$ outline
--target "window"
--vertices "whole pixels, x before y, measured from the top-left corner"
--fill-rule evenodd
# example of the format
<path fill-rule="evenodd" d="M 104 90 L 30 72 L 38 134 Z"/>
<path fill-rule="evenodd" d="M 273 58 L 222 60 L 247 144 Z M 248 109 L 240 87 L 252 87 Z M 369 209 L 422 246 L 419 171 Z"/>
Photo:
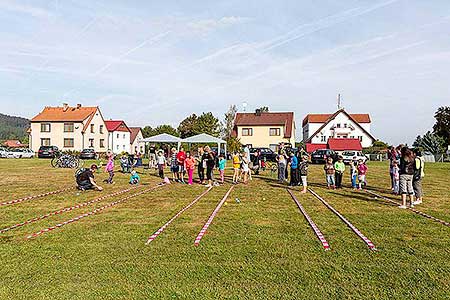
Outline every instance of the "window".
<path fill-rule="evenodd" d="M 64 147 L 67 148 L 73 148 L 74 146 L 74 139 L 72 138 L 64 138 Z"/>
<path fill-rule="evenodd" d="M 51 142 L 50 144 L 50 139 L 48 138 L 41 138 L 41 146 L 50 146 Z"/>
<path fill-rule="evenodd" d="M 280 136 L 280 128 L 270 128 L 269 131 L 269 135 L 272 136 Z"/>
<path fill-rule="evenodd" d="M 101 125 L 100 124 L 99 129 L 100 134 L 103 134 L 103 125 Z"/>
<path fill-rule="evenodd" d="M 100 139 L 100 143 L 99 141 L 100 145 L 100 148 L 104 148 L 105 147 L 104 144 L 104 139 Z"/>
<path fill-rule="evenodd" d="M 242 136 L 252 136 L 253 134 L 253 129 L 251 128 L 243 128 L 242 131 Z"/>
<path fill-rule="evenodd" d="M 119 139 L 119 134 L 117 134 L 117 139 Z"/>
<path fill-rule="evenodd" d="M 74 123 L 64 123 L 64 132 L 74 132 Z"/>
<path fill-rule="evenodd" d="M 326 136 L 322 135 L 321 138 L 321 142 L 326 142 Z"/>
<path fill-rule="evenodd" d="M 336 125 L 337 128 L 340 128 L 341 126 L 340 122 L 339 124 L 338 122 Z"/>
<path fill-rule="evenodd" d="M 344 128 L 347 128 L 347 123 L 345 123 L 344 126 Z"/>
<path fill-rule="evenodd" d="M 363 138 L 362 136 L 358 136 L 358 138 L 360 141 L 361 143 Z"/>
<path fill-rule="evenodd" d="M 126 138 L 126 134 L 123 134 L 123 139 L 125 139 Z"/>
<path fill-rule="evenodd" d="M 93 133 L 94 133 L 95 126 L 96 125 L 92 124 L 90 126 L 90 132 Z"/>
<path fill-rule="evenodd" d="M 123 150 L 125 150 L 125 145 L 123 145 Z"/>
<path fill-rule="evenodd" d="M 94 139 L 92 138 L 90 139 L 89 140 L 89 147 L 93 148 L 94 146 Z"/>
<path fill-rule="evenodd" d="M 49 123 L 41 123 L 41 132 L 50 132 L 51 130 L 51 124 Z"/>
<path fill-rule="evenodd" d="M 119 150 L 119 145 L 116 145 L 116 149 Z"/>

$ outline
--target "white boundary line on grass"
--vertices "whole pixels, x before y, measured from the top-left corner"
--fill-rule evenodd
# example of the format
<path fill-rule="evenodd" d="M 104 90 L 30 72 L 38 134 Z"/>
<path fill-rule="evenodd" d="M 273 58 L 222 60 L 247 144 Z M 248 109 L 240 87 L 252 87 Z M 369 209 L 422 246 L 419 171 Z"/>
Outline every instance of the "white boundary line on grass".
<path fill-rule="evenodd" d="M 41 194 L 30 196 L 25 197 L 9 201 L 0 203 L 0 206 L 3 206 L 15 204 L 23 202 L 29 200 L 43 197 L 60 193 L 74 189 L 74 187 L 69 187 L 64 189 L 48 192 Z"/>
<path fill-rule="evenodd" d="M 202 193 L 189 204 L 182 209 L 176 214 L 167 222 L 161 227 L 152 235 L 147 239 L 146 245 L 148 245 L 162 233 L 166 228 L 185 211 L 191 207 L 205 195 L 213 188 L 211 187 L 210 186 L 207 190 Z"/>
<path fill-rule="evenodd" d="M 156 189 L 164 185 L 158 185 L 144 190 L 140 192 L 133 194 L 121 199 L 103 206 L 92 211 L 88 212 L 66 221 L 47 228 L 41 230 L 37 232 L 27 236 L 26 239 L 30 239 L 51 231 L 57 228 L 63 227 L 63 226 L 80 220 L 81 219 L 100 212 L 106 209 L 126 201 L 127 200 L 132 198 L 143 194 Z"/>
<path fill-rule="evenodd" d="M 234 185 L 232 185 L 223 198 L 219 203 L 212 213 L 207 221 L 199 233 L 194 242 L 194 245 L 197 246 L 199 245 L 202 238 L 205 234 L 208 228 L 212 222 L 214 218 L 215 217 L 222 206 L 227 199 L 234 187 Z"/>
<path fill-rule="evenodd" d="M 450 223 L 446 221 L 439 219 L 423 212 L 415 209 L 416 208 L 407 207 L 409 210 L 419 215 L 437 222 L 449 227 L 450 227 Z M 366 190 L 366 192 L 375 196 L 379 197 L 384 200 L 395 204 L 398 205 L 399 205 L 399 203 L 393 200 L 378 194 L 372 191 L 368 190 Z"/>
<path fill-rule="evenodd" d="M 318 199 L 328 208 L 340 218 L 352 231 L 366 243 L 370 250 L 374 250 L 375 251 L 377 250 L 375 246 L 372 242 L 371 240 L 370 240 L 350 222 L 341 214 L 328 203 L 321 197 L 315 192 L 312 189 L 308 188 L 308 191 L 311 193 Z"/>
<path fill-rule="evenodd" d="M 6 228 L 0 229 L 0 234 L 1 234 L 19 227 L 39 221 L 54 215 L 62 214 L 62 213 L 74 210 L 103 200 L 107 198 L 119 195 L 130 191 L 137 188 L 138 187 L 132 187 L 127 189 L 110 194 L 82 203 L 69 207 L 66 207 L 37 217 L 18 223 Z"/>
<path fill-rule="evenodd" d="M 330 250 L 330 248 L 329 244 L 324 236 L 318 227 L 310 217 L 304 208 L 298 200 L 290 189 L 287 189 L 288 193 L 289 193 L 301 212 L 307 221 L 322 244 L 325 250 Z"/>

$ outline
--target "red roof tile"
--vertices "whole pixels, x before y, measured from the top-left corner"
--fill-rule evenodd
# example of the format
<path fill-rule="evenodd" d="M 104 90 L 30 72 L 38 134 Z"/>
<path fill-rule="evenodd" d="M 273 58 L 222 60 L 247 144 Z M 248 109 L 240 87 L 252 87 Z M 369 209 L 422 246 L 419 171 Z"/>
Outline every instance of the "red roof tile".
<path fill-rule="evenodd" d="M 107 120 L 109 121 L 105 121 L 105 123 L 106 127 L 109 132 L 117 131 L 130 132 L 130 130 L 127 126 L 123 120 Z"/>
<path fill-rule="evenodd" d="M 67 107 L 67 110 L 63 107 L 45 107 L 42 112 L 41 112 L 30 121 L 32 122 L 81 122 L 83 121 L 92 115 L 97 111 L 98 107 L 85 107 L 79 106 L 81 107 Z"/>
<path fill-rule="evenodd" d="M 138 134 L 141 130 L 141 128 L 139 127 L 129 127 L 131 133 L 130 138 L 130 142 L 131 144 L 134 143 L 135 140 Z"/>
<path fill-rule="evenodd" d="M 328 148 L 336 151 L 351 150 L 361 151 L 362 150 L 362 146 L 360 141 L 358 140 L 360 139 L 337 138 L 329 138 L 328 141 Z"/>
<path fill-rule="evenodd" d="M 234 126 L 267 126 L 274 125 L 285 126 L 285 137 L 289 139 L 292 135 L 292 130 L 294 119 L 294 112 L 264 112 L 259 115 L 255 113 L 237 113 L 234 122 Z"/>

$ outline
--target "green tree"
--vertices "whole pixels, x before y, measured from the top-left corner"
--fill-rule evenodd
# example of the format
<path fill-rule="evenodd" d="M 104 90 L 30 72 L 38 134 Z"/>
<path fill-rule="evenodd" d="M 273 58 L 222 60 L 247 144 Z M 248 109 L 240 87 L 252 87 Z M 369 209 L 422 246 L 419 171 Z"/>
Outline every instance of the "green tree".
<path fill-rule="evenodd" d="M 178 132 L 173 126 L 166 124 L 162 125 L 160 125 L 153 129 L 153 133 L 152 136 L 157 135 L 164 133 L 179 137 L 179 133 Z"/>
<path fill-rule="evenodd" d="M 446 146 L 450 145 L 450 106 L 445 106 L 438 108 L 434 116 L 436 120 L 436 122 L 433 127 L 433 132 L 437 135 L 443 138 Z"/>
<path fill-rule="evenodd" d="M 204 113 L 198 117 L 196 124 L 196 134 L 204 133 L 217 137 L 219 137 L 221 130 L 221 124 L 218 118 L 217 118 L 210 112 L 206 113 Z"/>
<path fill-rule="evenodd" d="M 416 139 L 413 144 L 413 146 L 417 148 L 421 148 L 422 150 L 430 152 L 434 154 L 440 154 L 445 152 L 446 145 L 445 144 L 445 140 L 440 136 L 429 131 L 422 137 L 420 136 L 419 135 Z"/>
<path fill-rule="evenodd" d="M 234 126 L 234 121 L 236 116 L 237 110 L 237 109 L 236 105 L 230 105 L 229 109 L 226 114 L 225 112 L 223 131 L 222 129 L 222 137 L 226 140 L 228 141 L 232 136 L 232 134 Z"/>
<path fill-rule="evenodd" d="M 179 133 L 181 138 L 185 138 L 193 136 L 197 134 L 198 134 L 198 118 L 196 114 L 193 114 L 181 121 L 178 127 L 178 131 Z"/>
<path fill-rule="evenodd" d="M 235 137 L 229 137 L 231 138 L 227 139 L 227 151 L 232 152 L 230 153 L 239 151 L 242 147 L 242 145 L 239 139 Z"/>
<path fill-rule="evenodd" d="M 153 134 L 153 128 L 150 126 L 144 126 L 146 127 L 142 128 L 142 133 L 144 138 L 151 137 Z"/>

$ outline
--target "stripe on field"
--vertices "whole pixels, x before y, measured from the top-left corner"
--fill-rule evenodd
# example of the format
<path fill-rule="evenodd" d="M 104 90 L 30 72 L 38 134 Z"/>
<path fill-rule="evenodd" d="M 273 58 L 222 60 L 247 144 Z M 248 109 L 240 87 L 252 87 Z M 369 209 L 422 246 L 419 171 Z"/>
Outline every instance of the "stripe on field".
<path fill-rule="evenodd" d="M 329 209 L 339 217 L 354 233 L 366 243 L 370 250 L 374 250 L 375 251 L 377 250 L 374 244 L 359 230 L 341 214 L 328 203 L 321 197 L 315 192 L 312 189 L 308 188 L 308 191 L 311 193 L 318 199 Z"/>
<path fill-rule="evenodd" d="M 62 214 L 62 213 L 74 210 L 103 200 L 107 198 L 116 196 L 130 191 L 137 188 L 138 187 L 132 187 L 127 189 L 110 194 L 91 200 L 87 202 L 81 203 L 73 206 L 60 209 L 28 220 L 18 223 L 6 228 L 4 228 L 0 230 L 0 234 L 1 234 L 19 227 L 39 221 L 54 215 Z"/>
<path fill-rule="evenodd" d="M 9 205 L 16 204 L 33 199 L 44 197 L 60 193 L 74 189 L 76 188 L 74 187 L 69 187 L 67 188 L 58 190 L 44 193 L 42 194 L 34 195 L 21 198 L 5 202 L 0 203 L 0 206 L 4 206 Z"/>
<path fill-rule="evenodd" d="M 214 218 L 215 217 L 222 206 L 227 199 L 234 187 L 234 185 L 232 185 L 223 198 L 219 203 L 212 213 L 207 221 L 202 228 L 195 240 L 194 243 L 195 246 L 198 246 L 202 238 L 205 234 L 208 228 L 212 222 Z"/>
<path fill-rule="evenodd" d="M 213 188 L 211 187 L 210 186 L 207 190 L 202 193 L 189 204 L 182 209 L 176 214 L 166 223 L 161 227 L 152 235 L 147 239 L 146 245 L 150 244 L 153 240 L 157 238 L 166 228 L 167 227 L 177 218 L 185 211 L 191 207 L 205 195 Z"/>
<path fill-rule="evenodd" d="M 66 221 L 47 228 L 39 231 L 30 235 L 26 237 L 26 239 L 30 239 L 51 231 L 57 228 L 59 228 L 71 223 L 78 221 L 83 218 L 99 213 L 108 208 L 109 208 L 126 201 L 132 198 L 143 194 L 156 189 L 164 185 L 158 185 L 144 190 L 140 192 L 133 194 L 121 199 L 103 206 L 92 211 L 88 212 Z"/>
<path fill-rule="evenodd" d="M 301 212 L 311 227 L 318 238 L 322 244 L 325 250 L 330 250 L 330 248 L 329 244 L 324 236 L 318 227 L 310 217 L 304 208 L 298 200 L 290 189 L 287 189 L 288 193 L 289 193 Z"/>
<path fill-rule="evenodd" d="M 423 217 L 427 218 L 444 225 L 450 227 L 450 223 L 446 221 L 439 219 L 428 214 L 411 207 L 407 207 L 409 210 Z M 368 193 L 378 197 L 386 201 L 393 203 L 397 205 L 399 205 L 401 204 L 393 200 L 378 194 L 372 191 L 368 190 L 365 191 L 368 192 Z"/>

